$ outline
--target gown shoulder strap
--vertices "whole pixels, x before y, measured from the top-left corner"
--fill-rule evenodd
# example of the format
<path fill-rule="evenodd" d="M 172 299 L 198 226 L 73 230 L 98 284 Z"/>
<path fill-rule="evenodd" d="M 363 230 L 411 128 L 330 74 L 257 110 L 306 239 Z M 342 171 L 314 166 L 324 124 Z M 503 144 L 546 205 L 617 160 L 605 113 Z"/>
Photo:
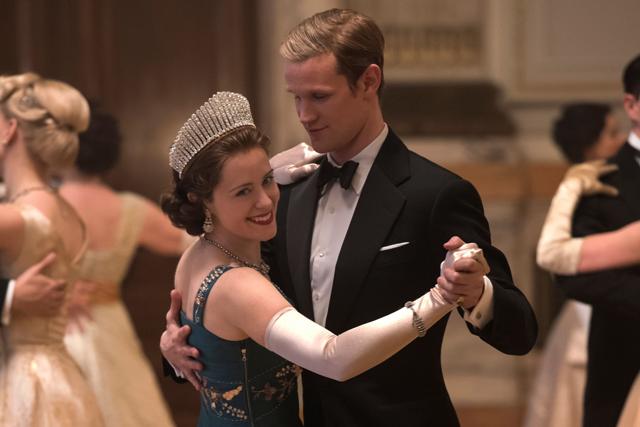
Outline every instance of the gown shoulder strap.
<path fill-rule="evenodd" d="M 192 318 L 194 323 L 202 325 L 204 310 L 210 292 L 214 285 L 220 277 L 220 276 L 234 267 L 229 265 L 220 265 L 213 268 L 209 274 L 205 278 L 199 288 L 195 298 Z"/>

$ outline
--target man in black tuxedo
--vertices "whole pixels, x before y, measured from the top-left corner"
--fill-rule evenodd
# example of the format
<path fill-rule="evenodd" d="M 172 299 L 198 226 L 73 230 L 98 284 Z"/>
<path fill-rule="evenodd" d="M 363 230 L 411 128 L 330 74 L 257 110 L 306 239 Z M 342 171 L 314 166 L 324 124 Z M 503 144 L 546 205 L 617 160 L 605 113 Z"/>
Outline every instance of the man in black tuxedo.
<path fill-rule="evenodd" d="M 378 96 L 383 83 L 383 36 L 376 24 L 369 18 L 352 11 L 334 9 L 309 17 L 293 30 L 282 45 L 287 90 L 292 93 L 299 118 L 315 150 L 326 154 L 318 170 L 302 181 L 282 187 L 278 211 L 278 234 L 265 250 L 273 281 L 279 285 L 301 313 L 337 334 L 391 312 L 437 283 L 446 299 L 458 302 L 471 332 L 506 354 L 525 354 L 532 348 L 538 332 L 534 314 L 524 295 L 514 285 L 505 256 L 491 245 L 489 229 L 478 193 L 470 183 L 409 150 L 383 120 Z M 440 350 L 448 316 L 429 329 L 428 333 L 382 364 L 342 384 L 310 373 L 303 373 L 305 426 L 458 426 L 458 421 L 446 389 L 440 365 Z M 455 264 L 455 269 L 439 270 L 447 249 L 456 249 L 462 242 L 451 236 L 459 236 L 465 241 L 479 244 L 492 270 L 486 278 L 477 263 Z M 181 344 L 170 345 L 179 335 L 171 320 L 160 344 L 164 355 L 181 371 L 193 366 L 175 356 L 188 353 Z"/>
<path fill-rule="evenodd" d="M 558 284 L 571 298 L 591 304 L 593 308 L 590 326 L 588 349 L 587 378 L 584 399 L 584 426 L 615 426 L 619 417 L 632 383 L 640 371 L 640 334 L 636 326 L 640 318 L 640 265 L 586 274 L 557 278 Z M 595 196 L 583 198 L 576 209 L 573 220 L 573 235 L 579 237 L 597 233 L 615 230 L 640 219 L 640 56 L 636 56 L 626 67 L 623 75 L 624 93 L 623 106 L 633 126 L 627 142 L 609 162 L 618 165 L 619 171 L 602 178 L 603 183 L 613 186 L 619 190 L 619 197 Z"/>
<path fill-rule="evenodd" d="M 50 254 L 42 260 L 25 271 L 15 280 L 0 278 L 0 327 L 9 325 L 11 313 L 20 312 L 36 316 L 52 316 L 59 310 L 64 300 L 64 292 L 65 282 L 61 280 L 55 280 L 41 274 L 41 271 L 55 260 L 55 254 Z"/>

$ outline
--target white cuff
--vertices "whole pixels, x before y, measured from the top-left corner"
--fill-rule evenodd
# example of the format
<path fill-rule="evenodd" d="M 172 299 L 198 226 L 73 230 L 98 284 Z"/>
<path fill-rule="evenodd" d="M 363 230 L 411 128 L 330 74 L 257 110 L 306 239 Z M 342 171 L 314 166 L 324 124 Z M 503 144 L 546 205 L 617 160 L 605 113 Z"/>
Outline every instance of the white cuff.
<path fill-rule="evenodd" d="M 15 280 L 10 280 L 8 284 L 7 290 L 5 296 L 2 314 L 1 325 L 8 326 L 10 322 L 10 316 L 13 297 L 14 292 L 15 288 Z"/>
<path fill-rule="evenodd" d="M 484 282 L 484 290 L 483 294 L 478 302 L 471 312 L 465 309 L 464 309 L 464 320 L 470 323 L 477 328 L 481 329 L 493 319 L 493 307 L 494 303 L 493 298 L 493 285 L 489 278 L 485 275 L 483 276 Z"/>
<path fill-rule="evenodd" d="M 181 371 L 176 368 L 175 367 L 169 360 L 165 358 L 165 359 L 167 362 L 171 367 L 173 369 L 176 376 L 176 377 L 184 379 L 185 377 Z"/>

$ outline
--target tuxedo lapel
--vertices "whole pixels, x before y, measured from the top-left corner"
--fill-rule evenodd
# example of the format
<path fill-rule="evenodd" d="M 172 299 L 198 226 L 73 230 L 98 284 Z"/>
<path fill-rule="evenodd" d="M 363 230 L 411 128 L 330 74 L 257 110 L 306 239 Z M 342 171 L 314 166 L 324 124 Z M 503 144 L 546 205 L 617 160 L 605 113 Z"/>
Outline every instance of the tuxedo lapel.
<path fill-rule="evenodd" d="M 372 265 L 390 230 L 406 202 L 405 196 L 398 190 L 397 185 L 409 177 L 408 152 L 402 143 L 390 130 L 387 139 L 383 145 L 369 173 L 355 210 L 337 261 L 326 325 L 329 330 L 341 332 Z"/>
<path fill-rule="evenodd" d="M 629 204 L 633 211 L 635 216 L 640 218 L 640 165 L 636 159 L 637 151 L 627 143 L 620 151 L 617 159 L 620 169 L 620 180 L 619 184 L 620 188 L 620 196 L 625 202 Z"/>
<path fill-rule="evenodd" d="M 289 266 L 297 303 L 297 309 L 308 318 L 314 319 L 313 305 L 311 297 L 310 274 L 309 269 L 311 245 L 317 205 L 318 194 L 317 183 L 319 174 L 317 170 L 311 177 L 291 190 L 287 216 L 287 249 Z"/>

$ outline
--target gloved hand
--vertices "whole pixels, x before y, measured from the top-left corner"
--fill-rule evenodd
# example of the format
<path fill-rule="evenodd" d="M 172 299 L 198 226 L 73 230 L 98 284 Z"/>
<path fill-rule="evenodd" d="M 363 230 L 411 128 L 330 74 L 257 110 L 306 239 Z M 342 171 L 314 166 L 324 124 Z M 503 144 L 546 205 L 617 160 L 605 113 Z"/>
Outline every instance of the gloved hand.
<path fill-rule="evenodd" d="M 602 159 L 573 166 L 569 169 L 552 200 L 541 234 L 537 249 L 537 262 L 540 267 L 556 274 L 572 275 L 576 273 L 580 260 L 583 238 L 572 238 L 571 233 L 572 219 L 575 208 L 582 195 L 604 194 L 611 196 L 618 196 L 618 190 L 611 186 L 601 183 L 598 178 L 603 175 L 613 172 L 618 169 L 616 165 L 608 164 Z"/>
<path fill-rule="evenodd" d="M 598 178 L 618 170 L 617 165 L 609 164 L 604 160 L 596 160 L 575 165 L 569 168 L 564 178 L 563 183 L 580 190 L 582 195 L 586 195 L 603 194 L 611 196 L 618 196 L 618 190 L 612 186 L 604 184 Z"/>
<path fill-rule="evenodd" d="M 490 271 L 490 268 L 483 254 L 483 250 L 479 248 L 476 243 L 465 243 L 454 250 L 447 251 L 444 262 L 441 265 L 441 275 L 444 268 L 448 267 L 453 268 L 453 264 L 458 260 L 464 258 L 473 258 L 481 264 L 483 270 L 483 274 L 487 275 Z"/>
<path fill-rule="evenodd" d="M 491 270 L 481 250 L 476 243 L 466 243 L 454 235 L 445 245 L 445 249 L 448 249 L 445 259 L 441 264 L 441 273 L 437 280 L 437 286 L 444 299 L 462 306 L 466 309 L 473 309 L 483 295 L 485 284 L 484 276 Z M 476 262 L 457 262 L 464 259 L 471 259 Z"/>
<path fill-rule="evenodd" d="M 307 143 L 303 142 L 293 147 L 277 154 L 270 159 L 270 164 L 274 173 L 274 178 L 277 183 L 281 185 L 285 185 L 293 183 L 313 173 L 320 166 L 312 162 L 323 155 L 313 150 Z"/>

